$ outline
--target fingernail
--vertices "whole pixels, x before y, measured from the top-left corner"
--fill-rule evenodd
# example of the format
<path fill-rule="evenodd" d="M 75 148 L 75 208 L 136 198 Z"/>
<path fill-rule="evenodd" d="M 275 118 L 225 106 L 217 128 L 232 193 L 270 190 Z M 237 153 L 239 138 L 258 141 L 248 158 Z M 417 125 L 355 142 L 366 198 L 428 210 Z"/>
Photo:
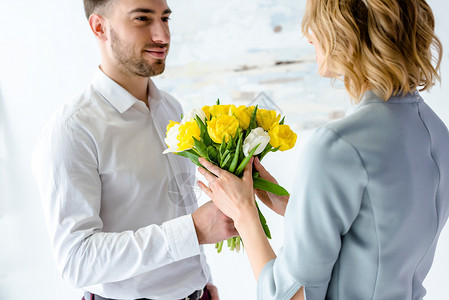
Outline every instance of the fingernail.
<path fill-rule="evenodd" d="M 256 164 L 259 164 L 260 162 L 259 157 L 256 156 L 255 161 Z"/>

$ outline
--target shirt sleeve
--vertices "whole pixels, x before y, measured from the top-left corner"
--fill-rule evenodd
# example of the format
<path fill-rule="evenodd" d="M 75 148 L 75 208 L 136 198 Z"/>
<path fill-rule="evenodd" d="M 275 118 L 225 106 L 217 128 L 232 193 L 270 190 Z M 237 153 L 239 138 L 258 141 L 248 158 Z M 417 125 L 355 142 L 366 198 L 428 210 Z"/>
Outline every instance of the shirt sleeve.
<path fill-rule="evenodd" d="M 317 129 L 304 147 L 299 162 L 298 172 L 294 184 L 294 189 L 285 213 L 285 232 L 283 249 L 277 258 L 266 264 L 260 275 L 258 282 L 258 299 L 289 299 L 303 286 L 307 300 L 320 300 L 325 299 L 332 272 L 339 255 L 341 244 L 341 239 L 349 230 L 360 210 L 361 203 L 367 181 L 367 174 L 364 168 L 362 160 L 357 150 L 333 131 L 327 128 Z"/>
<path fill-rule="evenodd" d="M 33 154 L 33 169 L 40 191 L 54 257 L 62 276 L 75 287 L 85 287 L 97 284 L 124 280 L 186 258 L 200 254 L 200 249 L 191 215 L 185 215 L 158 225 L 150 225 L 134 231 L 114 232 L 102 232 L 103 223 L 100 217 L 101 197 L 101 180 L 99 175 L 95 143 L 90 139 L 88 133 L 73 124 L 53 121 L 42 133 Z"/>

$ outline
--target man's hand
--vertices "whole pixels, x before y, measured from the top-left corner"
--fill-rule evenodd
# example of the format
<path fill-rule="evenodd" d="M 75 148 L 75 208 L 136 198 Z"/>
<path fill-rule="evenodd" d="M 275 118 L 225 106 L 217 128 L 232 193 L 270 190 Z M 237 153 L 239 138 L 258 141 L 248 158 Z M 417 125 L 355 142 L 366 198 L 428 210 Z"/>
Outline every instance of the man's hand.
<path fill-rule="evenodd" d="M 211 285 L 210 283 L 206 285 L 211 297 L 209 298 L 212 300 L 219 300 L 218 292 L 217 287 L 212 284 Z"/>
<path fill-rule="evenodd" d="M 234 226 L 234 222 L 220 211 L 211 200 L 203 205 L 193 212 L 192 216 L 198 238 L 199 244 L 213 244 L 221 241 L 226 240 L 231 237 L 239 235 Z"/>

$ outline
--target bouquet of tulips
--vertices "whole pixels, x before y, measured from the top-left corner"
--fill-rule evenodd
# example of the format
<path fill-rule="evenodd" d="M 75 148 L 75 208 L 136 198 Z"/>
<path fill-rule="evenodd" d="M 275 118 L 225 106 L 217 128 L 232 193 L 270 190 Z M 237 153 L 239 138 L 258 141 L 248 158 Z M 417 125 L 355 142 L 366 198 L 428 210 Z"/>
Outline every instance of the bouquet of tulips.
<path fill-rule="evenodd" d="M 165 142 L 168 147 L 163 153 L 175 153 L 190 159 L 196 165 L 201 166 L 198 160 L 200 156 L 241 178 L 244 168 L 253 156 L 258 156 L 261 161 L 266 154 L 279 150 L 284 151 L 290 149 L 296 144 L 297 135 L 284 122 L 285 116 L 281 121 L 281 116 L 274 110 L 259 109 L 255 106 L 248 106 L 222 105 L 217 99 L 217 105 L 211 106 L 205 106 L 200 109 L 194 109 L 186 115 L 181 117 L 181 122 L 169 121 Z M 260 178 L 258 173 L 254 171 L 253 176 L 254 188 L 267 191 L 279 195 L 289 195 L 283 187 Z M 240 251 L 241 240 L 239 236 L 228 239 L 227 243 L 230 250 Z M 265 219 L 256 202 L 261 223 L 267 237 L 272 238 Z M 223 241 L 216 244 L 217 251 L 221 253 Z"/>

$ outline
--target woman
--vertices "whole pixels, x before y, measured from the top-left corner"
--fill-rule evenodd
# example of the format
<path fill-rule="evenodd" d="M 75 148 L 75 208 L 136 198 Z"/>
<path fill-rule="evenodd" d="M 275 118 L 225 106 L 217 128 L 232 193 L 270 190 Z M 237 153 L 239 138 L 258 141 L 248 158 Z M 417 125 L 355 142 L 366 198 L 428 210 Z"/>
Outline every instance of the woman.
<path fill-rule="evenodd" d="M 258 299 L 357 299 L 422 299 L 426 293 L 422 284 L 431 266 L 438 237 L 448 217 L 449 208 L 449 135 L 446 126 L 424 102 L 416 89 L 427 90 L 439 79 L 438 71 L 443 48 L 434 33 L 434 16 L 425 0 L 308 0 L 302 30 L 315 47 L 320 76 L 343 79 L 347 91 L 357 105 L 350 115 L 315 131 L 302 152 L 291 199 L 255 191 L 259 198 L 277 213 L 285 216 L 285 234 L 283 251 L 276 257 L 262 230 L 254 202 L 254 191 L 252 185 L 252 162 L 247 165 L 242 180 L 204 160 L 200 170 L 210 185 L 199 184 L 221 210 L 232 219 L 242 239 L 258 284 Z M 276 182 L 256 159 L 254 166 L 263 178 Z M 434 68 L 432 50 L 437 54 Z"/>

